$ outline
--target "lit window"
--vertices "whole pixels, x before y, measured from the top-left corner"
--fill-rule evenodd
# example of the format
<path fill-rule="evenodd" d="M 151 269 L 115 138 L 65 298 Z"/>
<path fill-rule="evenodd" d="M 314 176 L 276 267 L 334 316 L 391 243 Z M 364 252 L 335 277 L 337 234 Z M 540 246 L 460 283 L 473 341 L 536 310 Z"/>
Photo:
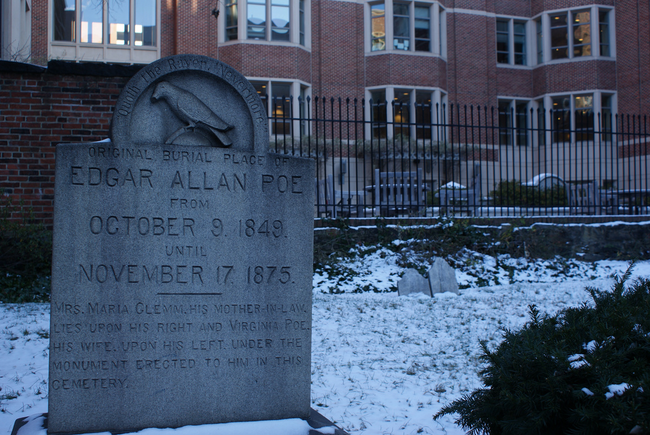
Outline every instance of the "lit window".
<path fill-rule="evenodd" d="M 571 138 L 571 100 L 570 96 L 560 96 L 552 98 L 552 124 L 553 142 L 569 142 Z"/>
<path fill-rule="evenodd" d="M 378 3 L 370 4 L 370 51 L 389 51 L 430 52 L 435 51 L 437 55 L 442 53 L 444 37 L 443 30 L 444 10 L 435 3 L 394 2 L 391 10 L 386 10 L 385 3 Z M 392 33 L 392 43 L 387 43 L 387 31 Z M 433 23 L 438 22 L 438 33 L 434 35 Z"/>
<path fill-rule="evenodd" d="M 587 56 L 591 55 L 591 36 L 590 13 L 589 11 L 581 11 L 572 14 L 573 18 L 573 57 Z"/>
<path fill-rule="evenodd" d="M 568 48 L 569 44 L 568 39 L 567 13 L 561 13 L 561 14 L 550 15 L 551 45 L 551 59 L 560 59 L 569 57 L 569 52 Z"/>
<path fill-rule="evenodd" d="M 270 127 L 269 131 L 272 136 L 279 135 L 291 135 L 294 128 L 302 134 L 306 131 L 307 127 L 306 121 L 299 125 L 300 119 L 305 119 L 307 116 L 307 107 L 304 102 L 309 94 L 309 89 L 305 86 L 290 82 L 262 81 L 257 81 L 252 78 L 251 83 L 260 97 L 269 117 Z M 296 94 L 300 96 L 303 103 L 294 97 L 294 86 L 296 90 Z"/>
<path fill-rule="evenodd" d="M 404 89 L 396 89 L 395 93 L 393 109 L 393 117 L 395 124 L 394 131 L 395 135 L 410 136 L 410 116 L 411 94 L 410 90 Z"/>
<path fill-rule="evenodd" d="M 442 106 L 446 100 L 446 95 L 439 90 L 435 89 L 430 90 L 407 88 L 397 88 L 390 87 L 383 89 L 368 90 L 369 104 L 369 115 L 371 122 L 371 129 L 370 133 L 373 138 L 380 139 L 397 137 L 423 139 L 435 139 L 443 134 L 439 129 L 432 131 L 433 125 L 445 118 L 442 114 Z"/>
<path fill-rule="evenodd" d="M 594 127 L 593 94 L 587 95 L 574 96 L 575 114 L 575 120 L 576 138 L 578 141 L 589 140 L 593 140 Z"/>
<path fill-rule="evenodd" d="M 541 18 L 537 20 L 537 48 L 538 52 L 537 63 L 542 64 L 543 60 L 570 59 L 575 59 L 588 56 L 612 56 L 611 41 L 610 10 L 593 6 L 587 9 L 559 12 L 548 15 L 550 35 L 550 56 L 544 56 L 543 50 L 542 33 L 543 22 Z M 592 39 L 592 35 L 597 36 Z"/>

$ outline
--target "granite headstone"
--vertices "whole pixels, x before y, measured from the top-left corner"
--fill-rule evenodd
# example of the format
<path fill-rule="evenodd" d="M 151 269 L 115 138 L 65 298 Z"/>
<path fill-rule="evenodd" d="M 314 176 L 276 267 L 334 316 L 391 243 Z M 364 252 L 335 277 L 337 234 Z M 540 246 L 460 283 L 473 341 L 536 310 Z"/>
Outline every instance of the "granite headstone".
<path fill-rule="evenodd" d="M 398 296 L 405 296 L 414 293 L 421 293 L 428 296 L 431 296 L 431 292 L 428 280 L 421 275 L 416 269 L 407 269 L 398 283 Z"/>
<path fill-rule="evenodd" d="M 455 270 L 442 258 L 436 256 L 432 265 L 428 272 L 429 278 L 429 282 L 432 295 L 438 293 L 450 292 L 458 294 L 458 286 L 455 274 Z"/>
<path fill-rule="evenodd" d="M 57 146 L 49 383 L 49 433 L 131 431 L 148 427 L 171 427 L 223 422 L 310 417 L 311 308 L 314 170 L 313 161 L 268 152 L 268 119 L 254 87 L 239 73 L 217 60 L 201 56 L 183 55 L 159 60 L 143 68 L 123 89 L 115 109 L 109 142 Z"/>

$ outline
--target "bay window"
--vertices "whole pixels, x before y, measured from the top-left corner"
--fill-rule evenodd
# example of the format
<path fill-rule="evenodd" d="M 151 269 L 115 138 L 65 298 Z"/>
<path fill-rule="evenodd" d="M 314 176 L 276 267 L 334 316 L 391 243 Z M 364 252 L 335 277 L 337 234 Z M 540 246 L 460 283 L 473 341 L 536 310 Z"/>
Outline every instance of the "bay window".
<path fill-rule="evenodd" d="M 612 32 L 611 25 L 614 9 L 591 6 L 591 7 L 565 11 L 560 11 L 544 14 L 535 20 L 537 37 L 537 63 L 540 64 L 546 61 L 569 59 L 578 59 L 588 57 L 614 57 Z M 543 35 L 550 35 L 547 41 Z"/>
<path fill-rule="evenodd" d="M 266 110 L 270 125 L 269 132 L 272 136 L 278 136 L 291 135 L 294 128 L 302 134 L 306 134 L 306 125 L 298 125 L 300 119 L 307 119 L 307 112 L 306 99 L 309 94 L 309 89 L 306 85 L 299 82 L 291 82 L 260 80 L 250 79 L 251 83 L 259 95 Z M 298 100 L 297 96 L 301 96 L 301 100 Z"/>
<path fill-rule="evenodd" d="M 527 42 L 526 33 L 526 21 L 503 18 L 499 18 L 496 22 L 497 56 L 497 62 L 502 64 L 519 65 L 527 65 L 527 53 L 526 46 Z"/>
<path fill-rule="evenodd" d="M 304 46 L 308 45 L 308 26 L 305 21 L 309 15 L 308 4 L 305 0 L 226 0 L 224 18 L 219 17 L 219 26 L 225 30 L 220 31 L 219 38 L 225 42 L 239 40 L 281 42 L 293 42 Z"/>
<path fill-rule="evenodd" d="M 540 135 L 540 143 L 566 143 L 588 141 L 595 141 L 598 134 L 600 140 L 610 140 L 612 114 L 614 113 L 615 98 L 614 94 L 601 91 L 593 91 L 559 95 L 546 96 L 539 100 L 540 117 L 539 121 L 540 133 L 546 127 L 546 140 L 542 140 Z M 544 107 L 550 107 L 549 113 L 544 113 Z"/>
<path fill-rule="evenodd" d="M 498 105 L 499 141 L 500 145 L 513 145 L 524 146 L 529 144 L 529 140 L 528 131 L 530 127 L 529 116 L 530 106 L 530 102 L 526 100 L 510 100 L 500 99 Z"/>
<path fill-rule="evenodd" d="M 156 0 L 54 0 L 52 13 L 53 21 L 50 50 L 50 56 L 66 59 L 77 59 L 140 62 L 150 62 L 158 58 L 159 20 L 159 12 Z"/>
<path fill-rule="evenodd" d="M 444 121 L 443 106 L 446 102 L 446 94 L 438 89 L 419 89 L 395 87 L 390 87 L 368 90 L 366 95 L 369 101 L 369 115 L 371 122 L 370 135 L 377 139 L 392 138 L 398 136 L 420 139 L 436 139 L 443 133 L 436 125 Z"/>
<path fill-rule="evenodd" d="M 389 51 L 400 52 L 431 53 L 444 56 L 445 34 L 445 11 L 436 3 L 428 3 L 397 1 L 392 1 L 388 1 L 369 4 L 369 51 L 374 52 L 385 52 Z"/>

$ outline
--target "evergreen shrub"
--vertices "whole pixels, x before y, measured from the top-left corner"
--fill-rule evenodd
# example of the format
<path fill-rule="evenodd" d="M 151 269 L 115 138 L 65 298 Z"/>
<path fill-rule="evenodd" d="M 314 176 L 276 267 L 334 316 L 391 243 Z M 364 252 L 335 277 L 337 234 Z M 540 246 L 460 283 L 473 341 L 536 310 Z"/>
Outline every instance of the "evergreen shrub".
<path fill-rule="evenodd" d="M 501 181 L 490 195 L 495 206 L 543 207 L 555 207 L 566 206 L 568 203 L 567 195 L 564 186 L 556 184 L 549 188 L 541 188 L 538 186 L 526 186 L 517 181 Z"/>
<path fill-rule="evenodd" d="M 0 191 L 0 302 L 44 302 L 49 300 L 52 246 L 52 232 L 44 227 L 43 223 L 35 223 L 32 211 L 24 211 L 23 204 L 15 205 L 10 197 L 4 195 Z"/>
<path fill-rule="evenodd" d="M 650 430 L 650 291 L 650 281 L 642 280 L 625 289 L 624 283 L 629 276 L 629 270 L 622 279 L 618 280 L 611 292 L 588 289 L 595 304 L 563 310 L 555 316 L 541 315 L 534 306 L 529 307 L 531 320 L 518 332 L 506 331 L 504 340 L 494 351 L 490 351 L 484 342 L 482 357 L 487 364 L 480 374 L 485 387 L 475 391 L 444 407 L 434 418 L 456 413 L 460 415 L 456 422 L 473 434 L 505 435 L 510 434 L 591 434 L 648 434 Z"/>

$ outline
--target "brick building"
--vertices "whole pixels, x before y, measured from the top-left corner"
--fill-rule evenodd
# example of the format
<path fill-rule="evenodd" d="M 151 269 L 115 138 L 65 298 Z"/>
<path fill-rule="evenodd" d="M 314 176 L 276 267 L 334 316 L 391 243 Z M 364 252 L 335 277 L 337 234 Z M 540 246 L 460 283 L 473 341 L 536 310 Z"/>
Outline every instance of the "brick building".
<path fill-rule="evenodd" d="M 112 107 L 122 86 L 139 66 L 168 55 L 190 53 L 209 55 L 233 66 L 252 81 L 261 96 L 337 96 L 378 101 L 491 106 L 499 108 L 499 123 L 513 127 L 531 124 L 532 109 L 551 109 L 564 115 L 553 119 L 547 111 L 545 122 L 579 129 L 598 121 L 593 114 L 650 114 L 650 3 L 645 0 L 417 0 L 377 0 L 0 0 L 0 154 L 0 188 L 25 200 L 42 219 L 51 215 L 54 144 L 106 138 Z M 394 122 L 399 115 L 414 123 L 421 114 L 410 111 L 397 113 L 380 107 L 372 115 Z M 390 137 L 396 133 L 389 124 L 387 131 L 373 131 L 373 135 Z M 513 134 L 507 141 L 533 140 Z M 271 104 L 268 115 L 276 115 Z"/>

